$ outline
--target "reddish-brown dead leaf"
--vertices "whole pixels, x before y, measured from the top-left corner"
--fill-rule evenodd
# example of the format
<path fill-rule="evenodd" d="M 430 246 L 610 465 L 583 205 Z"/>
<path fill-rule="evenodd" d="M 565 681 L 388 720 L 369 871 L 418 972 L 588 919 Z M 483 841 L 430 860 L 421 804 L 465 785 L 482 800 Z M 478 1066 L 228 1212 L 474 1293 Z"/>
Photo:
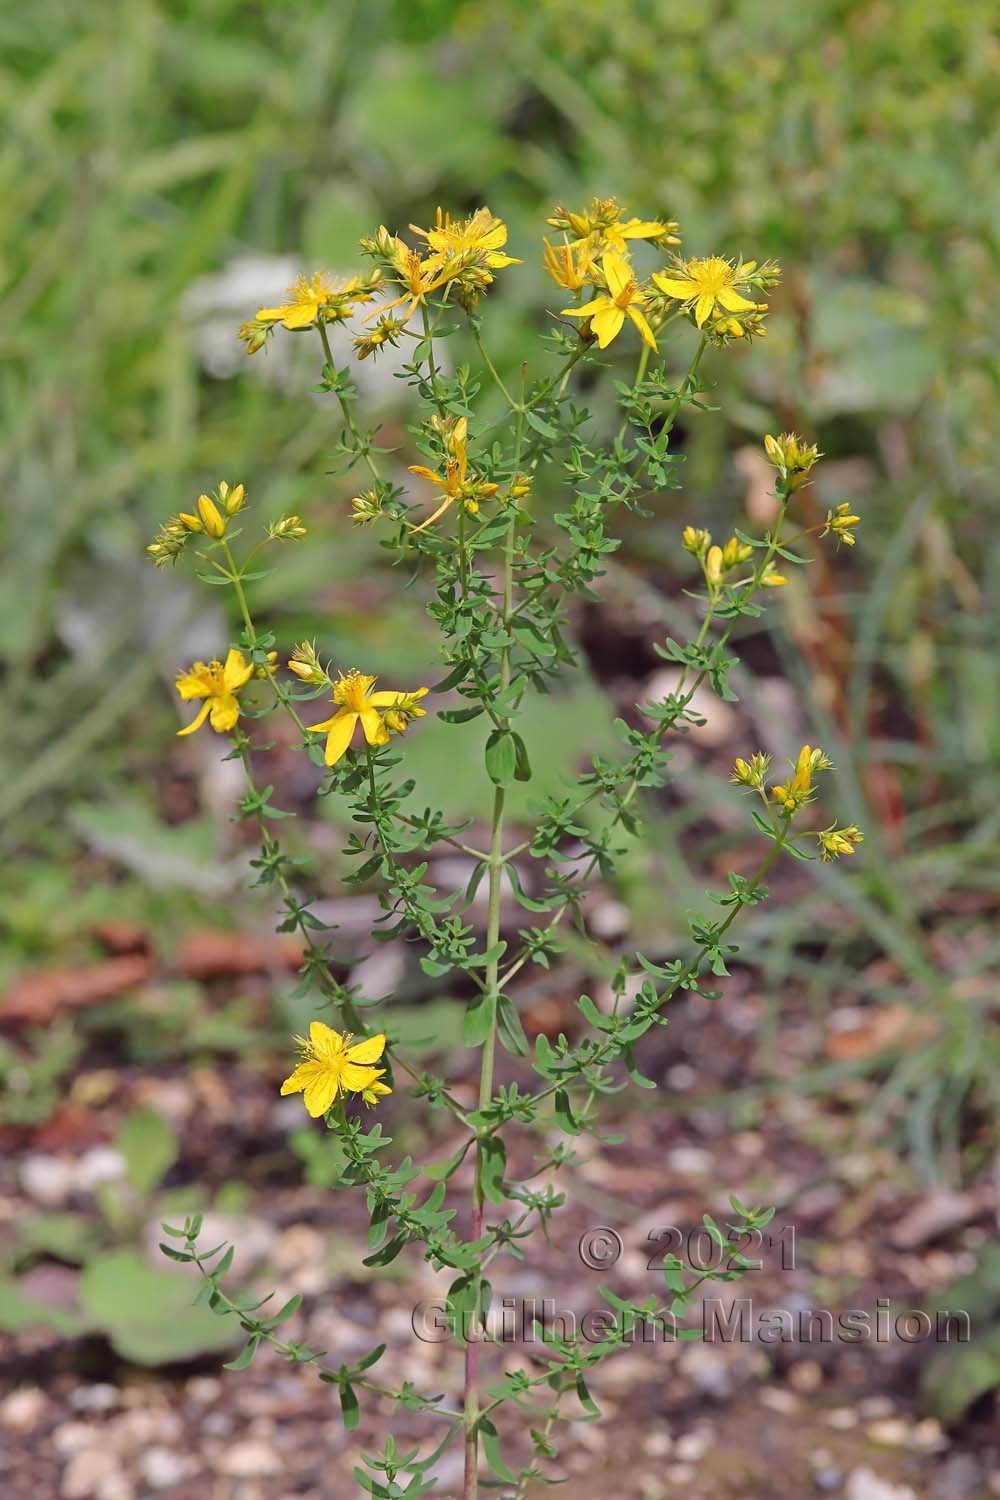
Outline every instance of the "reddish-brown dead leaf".
<path fill-rule="evenodd" d="M 152 958 L 145 954 L 133 954 L 108 959 L 85 967 L 50 968 L 27 974 L 14 981 L 8 990 L 0 1008 L 0 1020 L 24 1024 L 45 1025 L 62 1011 L 94 1005 L 135 988 L 149 980 L 153 971 Z"/>

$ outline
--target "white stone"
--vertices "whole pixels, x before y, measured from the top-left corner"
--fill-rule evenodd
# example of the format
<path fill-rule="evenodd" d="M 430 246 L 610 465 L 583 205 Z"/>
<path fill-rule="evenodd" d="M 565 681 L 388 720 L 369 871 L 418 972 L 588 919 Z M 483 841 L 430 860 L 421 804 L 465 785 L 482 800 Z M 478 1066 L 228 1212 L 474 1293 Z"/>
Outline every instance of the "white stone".
<path fill-rule="evenodd" d="M 105 1446 L 90 1446 L 74 1454 L 69 1461 L 63 1475 L 60 1490 L 61 1500 L 90 1500 L 97 1495 L 105 1483 L 119 1474 L 117 1456 Z"/>
<path fill-rule="evenodd" d="M 61 1158 L 49 1155 L 33 1154 L 25 1158 L 21 1165 L 19 1174 L 21 1185 L 30 1198 L 47 1207 L 56 1207 L 65 1204 L 73 1192 L 76 1184 L 76 1176 L 73 1164 Z"/>
<path fill-rule="evenodd" d="M 917 1500 L 915 1493 L 909 1486 L 898 1486 L 883 1479 L 868 1468 L 860 1468 L 853 1471 L 849 1477 L 845 1491 L 845 1500 Z"/>
<path fill-rule="evenodd" d="M 76 1175 L 77 1185 L 87 1191 L 91 1191 L 103 1182 L 123 1181 L 127 1174 L 127 1164 L 123 1155 L 112 1147 L 104 1146 L 96 1146 L 83 1153 L 76 1165 Z"/>
<path fill-rule="evenodd" d="M 120 1404 L 120 1393 L 117 1387 L 107 1382 L 96 1382 L 80 1386 L 71 1391 L 69 1395 L 69 1403 L 75 1411 L 104 1412 L 113 1409 Z"/>
<path fill-rule="evenodd" d="M 196 1472 L 197 1462 L 189 1456 L 164 1447 L 151 1447 L 143 1454 L 140 1463 L 141 1472 L 147 1484 L 154 1489 L 168 1488 L 190 1477 Z"/>
<path fill-rule="evenodd" d="M 23 1387 L 16 1390 L 6 1397 L 0 1405 L 0 1424 L 12 1431 L 19 1432 L 27 1432 L 33 1429 L 45 1411 L 48 1399 L 38 1387 Z"/>
<path fill-rule="evenodd" d="M 277 1455 L 269 1444 L 254 1440 L 244 1440 L 233 1444 L 223 1452 L 215 1464 L 220 1473 L 235 1478 L 254 1478 L 281 1473 L 281 1464 Z"/>

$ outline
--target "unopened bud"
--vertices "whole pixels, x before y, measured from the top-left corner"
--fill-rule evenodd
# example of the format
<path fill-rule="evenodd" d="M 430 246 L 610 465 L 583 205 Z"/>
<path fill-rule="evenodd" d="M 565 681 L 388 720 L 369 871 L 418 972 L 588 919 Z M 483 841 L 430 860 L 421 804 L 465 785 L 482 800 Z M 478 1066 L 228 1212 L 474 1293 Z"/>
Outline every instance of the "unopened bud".
<path fill-rule="evenodd" d="M 198 497 L 197 506 L 198 512 L 205 531 L 211 537 L 218 539 L 224 535 L 225 529 L 225 522 L 215 503 L 209 496 L 203 494 Z"/>

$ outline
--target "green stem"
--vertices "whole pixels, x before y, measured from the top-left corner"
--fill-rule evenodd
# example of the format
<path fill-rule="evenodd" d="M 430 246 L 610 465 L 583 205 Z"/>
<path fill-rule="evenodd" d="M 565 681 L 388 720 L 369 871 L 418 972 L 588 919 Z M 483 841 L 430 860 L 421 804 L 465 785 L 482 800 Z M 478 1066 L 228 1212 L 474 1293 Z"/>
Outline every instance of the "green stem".
<path fill-rule="evenodd" d="M 368 441 L 362 434 L 355 421 L 348 402 L 337 388 L 333 393 L 336 395 L 345 425 L 354 440 L 354 453 L 363 457 L 372 477 L 377 483 L 381 483 L 381 476 L 369 450 Z M 326 326 L 321 322 L 316 325 L 322 344 L 327 365 L 333 375 L 337 374 Z"/>

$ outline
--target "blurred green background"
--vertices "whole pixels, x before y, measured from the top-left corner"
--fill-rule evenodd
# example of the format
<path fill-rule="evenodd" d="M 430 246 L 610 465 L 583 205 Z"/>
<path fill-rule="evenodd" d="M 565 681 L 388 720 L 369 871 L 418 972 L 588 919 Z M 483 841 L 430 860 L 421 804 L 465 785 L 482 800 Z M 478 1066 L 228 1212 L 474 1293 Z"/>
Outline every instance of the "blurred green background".
<path fill-rule="evenodd" d="M 95 924 L 114 914 L 153 927 L 161 944 L 213 906 L 215 922 L 239 925 L 246 903 L 211 765 L 195 784 L 175 741 L 174 671 L 227 636 L 220 606 L 177 571 L 155 574 L 142 552 L 159 521 L 223 478 L 246 481 L 259 514 L 301 510 L 314 532 L 258 590 L 258 607 L 286 643 L 312 633 L 334 658 L 424 671 L 432 642 L 418 606 L 379 565 L 376 538 L 344 526 L 350 480 L 330 478 L 336 423 L 307 393 L 311 369 L 241 354 L 235 328 L 296 266 L 352 267 L 359 234 L 485 203 L 510 223 L 510 250 L 526 260 L 489 298 L 487 337 L 505 367 L 554 303 L 537 259 L 546 212 L 613 192 L 630 213 L 679 218 L 686 253 L 777 257 L 786 269 L 764 342 L 713 357 L 708 373 L 723 414 L 683 430 L 686 492 L 630 531 L 620 565 L 646 578 L 655 608 L 674 619 L 686 575 L 676 553 L 680 525 L 753 520 L 762 432 L 797 427 L 827 454 L 815 506 L 850 497 L 864 518 L 858 548 L 822 556 L 805 586 L 790 588 L 758 668 L 790 690 L 747 711 L 794 714 L 837 761 L 841 816 L 863 824 L 869 840 L 851 872 L 818 870 L 791 901 L 762 914 L 746 940 L 772 983 L 803 982 L 814 1005 L 899 1003 L 931 1014 L 922 1045 L 894 1061 L 883 1106 L 907 1100 L 903 1127 L 927 1175 L 958 1169 L 969 1097 L 993 1107 L 997 1086 L 995 873 L 998 838 L 997 527 L 1000 163 L 995 118 L 1000 62 L 992 0 L 816 0 L 812 3 L 549 0 L 491 5 L 480 0 L 300 0 L 251 8 L 232 0 L 141 0 L 87 7 L 44 0 L 4 10 L 0 374 L 4 448 L 0 637 L 5 729 L 0 746 L 0 918 L 6 930 L 1 979 L 34 965 L 88 960 Z M 620 894 L 649 930 L 649 869 L 697 896 L 678 851 L 705 798 L 717 799 L 721 763 L 706 777 L 691 763 L 681 804 L 653 822 L 655 852 L 626 867 Z M 404 388 L 375 371 L 389 441 L 406 444 Z M 430 794 L 460 802 L 463 794 L 439 773 Z M 974 1166 L 993 1136 L 974 1136 Z M 612 716 L 593 703 L 580 723 Z"/>

